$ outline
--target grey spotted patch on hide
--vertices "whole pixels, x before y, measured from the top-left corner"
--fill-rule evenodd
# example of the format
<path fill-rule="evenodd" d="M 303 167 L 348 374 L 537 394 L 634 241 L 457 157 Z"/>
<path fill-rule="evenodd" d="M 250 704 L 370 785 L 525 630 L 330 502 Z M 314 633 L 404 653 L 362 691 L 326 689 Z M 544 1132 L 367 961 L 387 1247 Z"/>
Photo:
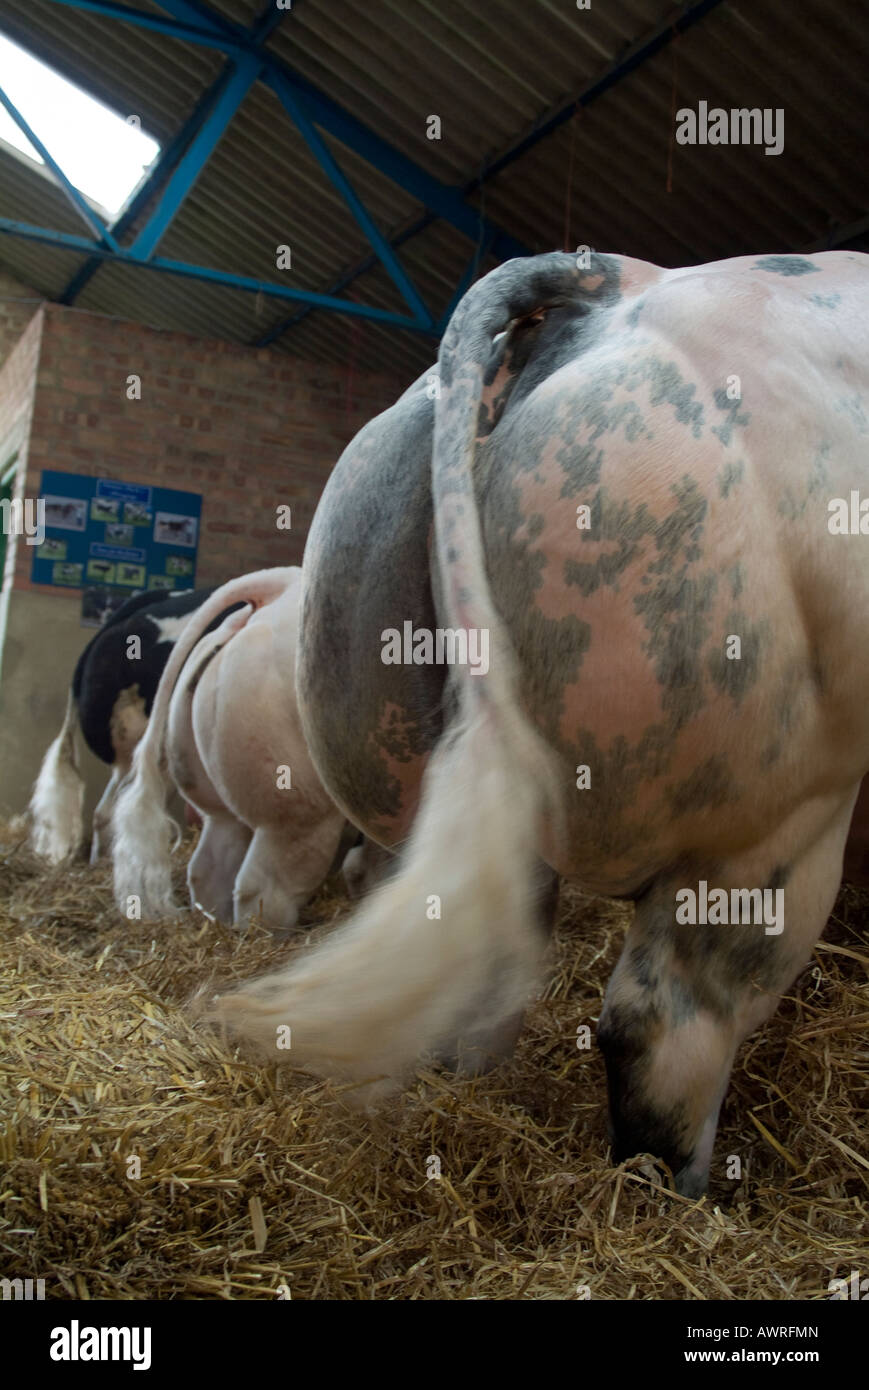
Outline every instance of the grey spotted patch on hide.
<path fill-rule="evenodd" d="M 721 694 L 730 696 L 737 706 L 758 681 L 761 668 L 761 653 L 770 636 L 769 623 L 765 620 L 752 622 L 746 613 L 734 611 L 725 619 L 727 631 L 722 637 L 720 649 L 709 654 L 707 668 L 710 677 Z M 728 657 L 726 653 L 727 639 L 734 634 L 740 638 L 741 648 L 740 657 Z"/>
<path fill-rule="evenodd" d="M 641 540 L 655 533 L 657 523 L 644 502 L 634 508 L 627 501 L 613 502 L 608 496 L 604 488 L 599 488 L 591 505 L 590 529 L 579 533 L 581 543 L 591 540 L 612 543 L 616 549 L 598 556 L 592 563 L 572 559 L 565 562 L 564 575 L 566 583 L 577 587 L 584 598 L 590 596 L 602 585 L 618 588 L 618 580 L 624 571 L 641 553 Z"/>
<path fill-rule="evenodd" d="M 788 277 L 799 276 L 819 271 L 822 269 L 806 258 L 798 256 L 776 255 L 771 255 L 758 260 L 755 264 L 755 268 Z"/>
<path fill-rule="evenodd" d="M 667 788 L 666 795 L 674 816 L 693 814 L 700 810 L 721 806 L 729 801 L 736 802 L 739 798 L 726 761 L 718 756 L 713 756 L 696 768 L 689 777 Z"/>
<path fill-rule="evenodd" d="M 834 409 L 837 413 L 846 415 L 853 425 L 857 433 L 863 436 L 869 434 L 869 422 L 867 418 L 863 400 L 858 394 L 839 398 L 835 403 Z"/>
<path fill-rule="evenodd" d="M 656 539 L 657 558 L 648 568 L 652 586 L 634 597 L 634 607 L 644 622 L 649 638 L 646 650 L 654 665 L 658 682 L 663 687 L 662 704 L 671 721 L 671 731 L 674 735 L 703 705 L 701 651 L 710 634 L 709 616 L 717 588 L 717 577 L 710 572 L 688 573 L 688 567 L 700 558 L 700 542 L 707 512 L 707 502 L 695 480 L 686 474 L 672 489 L 677 502 L 670 514 L 658 525 Z"/>
<path fill-rule="evenodd" d="M 745 464 L 743 458 L 735 461 L 728 461 L 718 478 L 720 495 L 724 498 L 728 497 L 733 489 L 743 480 L 745 472 Z"/>
<path fill-rule="evenodd" d="M 629 328 L 633 329 L 637 327 L 641 313 L 644 307 L 644 301 L 641 297 L 635 304 L 628 313 L 626 317 L 626 323 Z"/>
<path fill-rule="evenodd" d="M 717 436 L 725 447 L 729 447 L 731 442 L 734 428 L 738 426 L 745 427 L 751 420 L 750 412 L 741 410 L 741 400 L 729 398 L 725 389 L 721 388 L 715 392 L 714 397 L 715 403 L 719 410 L 725 413 L 726 418 L 720 425 L 712 426 L 712 433 Z M 734 467 L 743 467 L 742 460 Z"/>

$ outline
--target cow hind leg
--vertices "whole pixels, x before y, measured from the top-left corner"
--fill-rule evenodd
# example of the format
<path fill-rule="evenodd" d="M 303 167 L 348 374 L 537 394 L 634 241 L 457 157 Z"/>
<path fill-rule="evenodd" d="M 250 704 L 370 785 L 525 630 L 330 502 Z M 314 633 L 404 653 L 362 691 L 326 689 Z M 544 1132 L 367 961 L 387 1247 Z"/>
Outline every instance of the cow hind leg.
<path fill-rule="evenodd" d="M 394 854 L 367 837 L 362 837 L 361 843 L 352 847 L 342 859 L 341 871 L 348 894 L 352 899 L 361 898 L 377 884 L 395 861 Z"/>
<path fill-rule="evenodd" d="M 696 1198 L 706 1190 L 718 1117 L 735 1054 L 741 1042 L 770 1016 L 808 958 L 827 921 L 838 889 L 855 790 L 845 801 L 814 808 L 796 824 L 787 825 L 754 851 L 724 862 L 662 878 L 639 900 L 622 954 L 608 986 L 597 1035 L 607 1066 L 613 1157 L 618 1162 L 638 1152 L 649 1152 L 669 1164 L 679 1193 Z M 707 882 L 707 893 L 722 887 L 732 903 L 732 890 L 766 888 L 763 919 L 758 922 L 755 908 L 738 922 L 686 922 L 686 888 L 701 897 L 700 880 Z"/>
<path fill-rule="evenodd" d="M 93 817 L 90 862 L 93 865 L 109 854 L 111 843 L 111 820 L 115 801 L 120 783 L 127 768 L 122 771 L 116 763 L 112 768 L 110 777 L 102 795 L 94 810 Z"/>
<path fill-rule="evenodd" d="M 343 818 L 336 812 L 301 834 L 291 834 L 285 827 L 266 826 L 256 829 L 236 880 L 233 896 L 235 924 L 243 928 L 255 917 L 276 934 L 292 931 L 298 923 L 300 910 L 324 881 L 334 860 L 344 826 Z"/>
<path fill-rule="evenodd" d="M 75 731 L 78 721 L 76 702 L 70 690 L 63 726 L 44 756 L 29 804 L 31 845 L 35 853 L 56 865 L 77 851 L 82 837 L 82 813 L 85 787 L 77 765 L 75 745 Z"/>
<path fill-rule="evenodd" d="M 93 814 L 90 862 L 93 865 L 110 854 L 112 847 L 112 823 L 116 801 L 122 784 L 129 775 L 132 763 L 132 748 L 116 749 L 116 761 L 112 767 L 111 776 Z"/>
<path fill-rule="evenodd" d="M 250 845 L 251 833 L 249 829 L 228 813 L 206 815 L 198 843 L 189 863 L 187 875 L 191 904 L 227 924 L 233 922 L 233 891 L 236 877 Z"/>

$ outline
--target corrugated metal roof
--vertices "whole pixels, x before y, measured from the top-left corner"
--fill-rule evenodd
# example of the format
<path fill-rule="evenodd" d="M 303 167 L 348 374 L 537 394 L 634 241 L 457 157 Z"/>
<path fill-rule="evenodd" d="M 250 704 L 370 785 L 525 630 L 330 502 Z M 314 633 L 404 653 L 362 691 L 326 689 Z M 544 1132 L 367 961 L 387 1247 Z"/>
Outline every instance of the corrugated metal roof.
<path fill-rule="evenodd" d="M 869 12 L 817 0 L 728 0 L 468 196 L 486 215 L 535 251 L 584 242 L 668 265 L 755 251 L 797 249 L 823 241 L 830 228 L 858 223 L 869 213 L 869 166 L 864 129 L 869 87 Z M 612 0 L 581 11 L 569 0 L 415 0 L 296 0 L 266 45 L 292 68 L 429 173 L 448 185 L 466 186 L 550 113 L 566 106 L 641 40 L 684 9 L 658 0 Z M 159 255 L 322 291 L 371 252 L 366 238 L 272 93 L 261 84 L 251 91 L 160 245 Z M 163 143 L 175 134 L 226 61 L 220 53 L 45 0 L 0 0 L 0 29 L 124 114 L 138 113 L 143 127 Z M 254 342 L 297 310 L 294 304 L 126 267 L 105 265 L 75 301 L 82 307 L 237 342 Z M 281 350 L 412 377 L 433 358 L 436 344 L 415 334 L 319 311 L 310 313 L 275 342 Z M 713 105 L 784 108 L 785 152 L 769 157 L 757 146 L 675 146 L 673 111 L 704 100 Z M 447 306 L 474 248 L 466 236 L 436 220 L 401 245 L 400 258 L 434 313 Z M 0 209 L 4 215 L 63 230 L 82 231 L 61 193 L 0 150 Z M 426 211 L 407 192 L 350 151 L 327 137 L 327 143 L 380 228 L 391 236 Z M 49 295 L 58 295 L 83 258 L 3 236 L 0 262 Z M 380 264 L 353 280 L 350 295 L 404 313 L 402 297 Z M 251 27 L 262 12 L 262 0 L 218 0 L 210 9 L 233 23 Z M 282 243 L 293 247 L 292 272 L 276 271 L 275 250 Z M 441 116 L 442 139 L 426 139 L 426 117 Z M 166 15 L 147 0 L 137 7 Z"/>

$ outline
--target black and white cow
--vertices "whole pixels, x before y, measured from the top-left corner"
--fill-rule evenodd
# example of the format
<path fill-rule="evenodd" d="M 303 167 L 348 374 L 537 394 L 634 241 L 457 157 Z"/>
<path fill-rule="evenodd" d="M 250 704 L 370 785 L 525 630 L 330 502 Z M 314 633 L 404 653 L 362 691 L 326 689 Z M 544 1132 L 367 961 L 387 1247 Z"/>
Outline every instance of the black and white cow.
<path fill-rule="evenodd" d="M 160 537 L 164 541 L 170 538 L 177 539 L 181 544 L 192 545 L 195 533 L 193 520 L 188 518 L 177 520 L 163 518 L 159 521 Z"/>
<path fill-rule="evenodd" d="M 86 504 L 82 502 L 61 503 L 54 501 L 48 501 L 45 506 L 46 520 L 47 524 L 60 526 L 69 521 L 83 517 Z"/>
<path fill-rule="evenodd" d="M 120 781 L 130 768 L 133 751 L 145 730 L 158 683 L 174 645 L 191 618 L 213 589 L 169 593 L 149 592 L 129 598 L 109 618 L 80 655 L 73 676 L 64 722 L 60 733 L 47 750 L 29 803 L 30 843 L 35 852 L 56 864 L 78 850 L 82 835 L 83 782 L 76 763 L 75 732 L 78 725 L 90 750 L 111 768 L 111 777 L 94 813 L 91 862 L 106 852 L 112 807 Z M 224 613 L 211 626 L 218 626 Z"/>
<path fill-rule="evenodd" d="M 771 1013 L 809 957 L 834 901 L 844 866 L 865 863 L 869 758 L 869 258 L 847 251 L 812 256 L 766 255 L 669 270 L 621 256 L 556 254 L 508 262 L 476 285 L 456 309 L 441 346 L 439 381 L 422 379 L 351 442 L 329 479 L 306 544 L 297 695 L 308 748 L 326 789 L 354 823 L 386 847 L 408 838 L 398 874 L 324 944 L 217 1004 L 217 1013 L 279 1060 L 356 1078 L 401 1077 L 423 1049 L 445 1050 L 463 1034 L 498 1052 L 536 977 L 542 946 L 533 908 L 539 861 L 590 891 L 634 900 L 635 916 L 606 994 L 597 1034 L 607 1066 L 615 1159 L 648 1150 L 666 1160 L 683 1195 L 705 1190 L 721 1101 L 738 1047 Z M 275 1051 L 278 1024 L 292 1026 L 292 1052 Z"/>

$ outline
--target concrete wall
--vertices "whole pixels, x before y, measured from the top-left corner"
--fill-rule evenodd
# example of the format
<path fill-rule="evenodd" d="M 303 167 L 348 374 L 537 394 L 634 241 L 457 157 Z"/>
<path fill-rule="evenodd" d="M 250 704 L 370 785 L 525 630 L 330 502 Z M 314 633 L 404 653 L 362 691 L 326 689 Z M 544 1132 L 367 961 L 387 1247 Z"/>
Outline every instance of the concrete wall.
<path fill-rule="evenodd" d="M 394 402 L 408 383 L 387 376 L 313 364 L 275 352 L 206 341 L 47 303 L 34 315 L 0 373 L 0 441 L 15 439 L 20 450 L 18 496 L 37 498 L 44 468 L 198 492 L 204 495 L 196 585 L 214 584 L 262 566 L 300 563 L 308 527 L 322 488 L 344 446 L 366 421 Z M 62 722 L 69 683 L 77 656 L 94 632 L 80 626 L 80 591 L 30 585 L 32 548 L 14 537 L 8 552 L 2 603 L 7 605 L 5 648 L 0 652 L 0 812 L 23 811 L 44 752 Z M 106 781 L 102 764 L 87 754 L 90 806 Z M 292 507 L 292 530 L 277 530 L 277 507 Z M 128 399 L 127 382 L 132 374 L 141 380 L 141 399 Z"/>
<path fill-rule="evenodd" d="M 80 601 L 68 596 L 32 592 L 16 594 L 9 608 L 3 655 L 3 669 L 0 684 L 0 814 L 6 817 L 23 810 L 46 747 L 58 733 L 63 720 L 70 679 L 81 650 L 95 633 L 79 626 Z M 86 831 L 95 805 L 107 781 L 107 769 L 78 738 L 79 766 L 86 783 Z"/>

